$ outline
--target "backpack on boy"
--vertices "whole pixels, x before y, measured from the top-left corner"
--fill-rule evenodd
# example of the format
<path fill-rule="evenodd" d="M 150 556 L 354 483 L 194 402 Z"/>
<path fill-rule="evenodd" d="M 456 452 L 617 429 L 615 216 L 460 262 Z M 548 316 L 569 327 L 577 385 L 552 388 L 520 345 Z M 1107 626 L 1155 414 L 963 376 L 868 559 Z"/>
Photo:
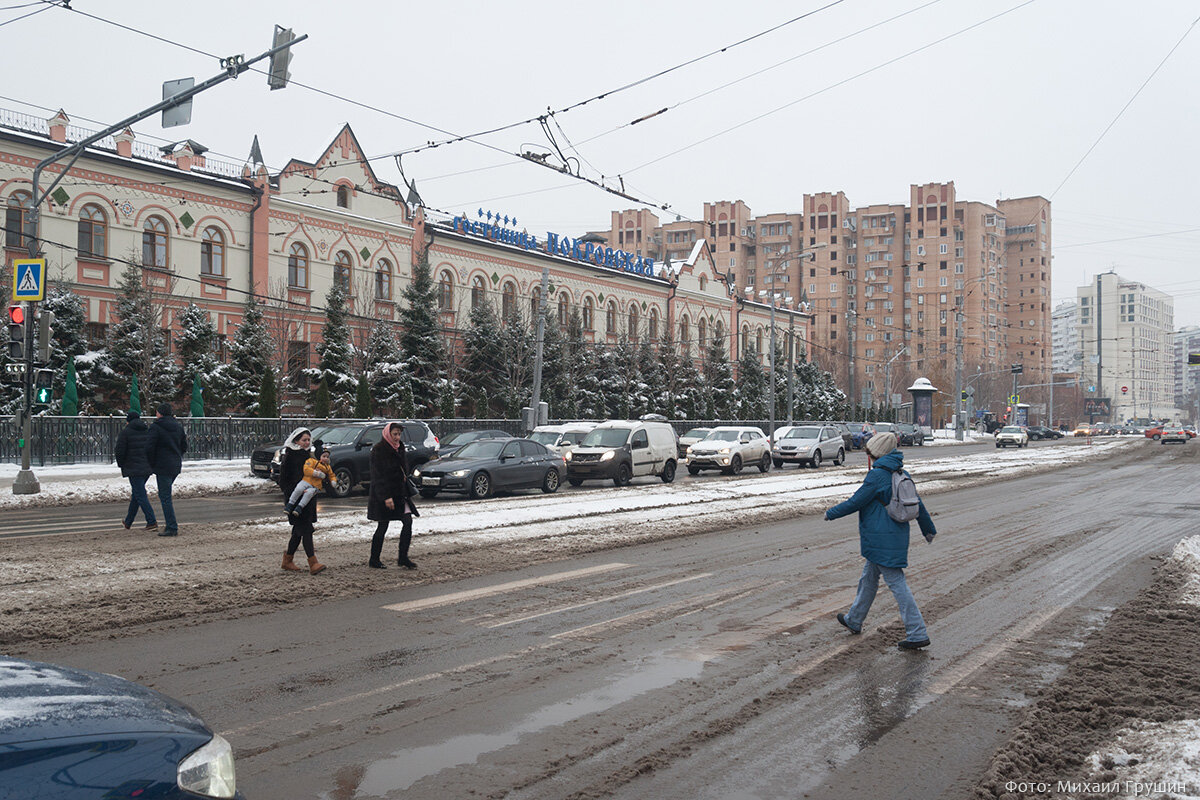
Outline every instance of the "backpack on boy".
<path fill-rule="evenodd" d="M 886 510 L 889 517 L 897 522 L 910 522 L 918 518 L 921 501 L 912 478 L 905 470 L 898 470 L 892 473 L 892 492 L 890 501 L 886 505 Z"/>

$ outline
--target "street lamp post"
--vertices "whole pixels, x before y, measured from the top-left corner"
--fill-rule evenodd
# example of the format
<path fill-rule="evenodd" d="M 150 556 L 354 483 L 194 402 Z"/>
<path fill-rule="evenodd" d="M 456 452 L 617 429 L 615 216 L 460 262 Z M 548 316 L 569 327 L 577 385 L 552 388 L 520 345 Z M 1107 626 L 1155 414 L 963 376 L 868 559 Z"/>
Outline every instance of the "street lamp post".
<path fill-rule="evenodd" d="M 776 301 L 779 296 L 775 291 L 776 277 L 783 266 L 793 260 L 802 260 L 816 251 L 825 248 L 828 244 L 822 243 L 787 255 L 783 258 L 771 264 L 768 273 L 771 277 L 771 287 L 768 299 L 770 303 L 770 351 L 768 396 L 769 414 L 769 422 L 768 441 L 773 448 L 776 410 L 775 391 L 775 374 L 776 370 L 775 347 L 776 343 L 775 324 L 775 309 Z M 769 293 L 764 290 L 759 295 L 765 295 Z M 789 419 L 792 414 L 789 407 Z"/>

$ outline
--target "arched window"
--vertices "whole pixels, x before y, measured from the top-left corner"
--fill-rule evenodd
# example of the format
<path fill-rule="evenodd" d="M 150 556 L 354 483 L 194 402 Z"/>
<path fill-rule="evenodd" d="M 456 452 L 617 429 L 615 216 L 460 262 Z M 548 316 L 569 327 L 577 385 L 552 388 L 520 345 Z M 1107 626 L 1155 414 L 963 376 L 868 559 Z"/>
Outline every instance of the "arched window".
<path fill-rule="evenodd" d="M 659 321 L 657 307 L 651 307 L 648 320 L 648 337 L 652 342 L 657 340 L 659 335 L 658 326 Z"/>
<path fill-rule="evenodd" d="M 516 285 L 510 281 L 504 284 L 502 290 L 502 319 L 506 320 L 512 317 L 516 312 Z"/>
<path fill-rule="evenodd" d="M 102 209 L 97 204 L 87 204 L 81 208 L 78 225 L 78 250 L 80 255 L 102 258 L 106 257 L 107 233 L 107 219 Z"/>
<path fill-rule="evenodd" d="M 627 336 L 630 341 L 637 341 L 639 329 L 639 314 L 636 302 L 631 304 L 628 310 L 627 325 Z"/>
<path fill-rule="evenodd" d="M 336 190 L 336 203 L 339 208 L 349 208 L 350 200 L 350 194 L 349 187 L 343 185 L 339 185 Z"/>
<path fill-rule="evenodd" d="M 308 282 L 308 270 L 309 258 L 307 249 L 302 243 L 293 243 L 290 248 L 288 262 L 288 286 L 294 288 L 307 288 Z"/>
<path fill-rule="evenodd" d="M 585 297 L 583 302 L 582 321 L 582 326 L 585 331 L 594 331 L 594 304 L 591 297 Z"/>
<path fill-rule="evenodd" d="M 225 239 L 222 233 L 217 227 L 209 226 L 203 231 L 201 245 L 201 275 L 224 276 Z"/>
<path fill-rule="evenodd" d="M 750 348 L 750 337 L 748 325 L 744 325 L 741 334 L 741 354 L 744 354 Z"/>
<path fill-rule="evenodd" d="M 168 265 L 168 228 L 166 222 L 158 216 L 149 216 L 143 225 L 142 246 L 142 257 L 144 266 L 166 269 Z"/>
<path fill-rule="evenodd" d="M 338 251 L 335 256 L 334 271 L 334 284 L 348 297 L 350 296 L 352 283 L 352 258 L 348 252 L 344 251 Z"/>
<path fill-rule="evenodd" d="M 561 293 L 558 300 L 557 309 L 558 321 L 560 328 L 565 329 L 567 326 L 569 315 L 569 299 L 565 293 Z"/>
<path fill-rule="evenodd" d="M 606 334 L 613 335 L 617 334 L 617 307 L 615 301 L 609 301 L 606 312 Z"/>
<path fill-rule="evenodd" d="M 761 328 L 757 328 L 755 336 L 755 347 L 758 354 L 762 355 L 764 351 L 763 348 L 763 332 Z"/>
<path fill-rule="evenodd" d="M 701 291 L 705 291 L 707 286 L 708 280 L 706 275 L 701 275 L 699 278 L 699 286 Z"/>
<path fill-rule="evenodd" d="M 12 193 L 7 202 L 5 243 L 8 248 L 28 248 L 28 238 L 32 237 L 35 233 L 31 215 L 32 202 L 30 193 L 22 191 Z"/>
<path fill-rule="evenodd" d="M 486 300 L 486 287 L 482 276 L 477 275 L 472 279 L 471 286 L 471 307 L 473 311 L 482 308 Z"/>
<path fill-rule="evenodd" d="M 714 325 L 714 331 L 713 336 L 715 341 L 719 344 L 723 342 L 724 336 L 723 322 L 719 319 L 717 319 Z"/>
<path fill-rule="evenodd" d="M 536 326 L 536 321 L 541 310 L 540 306 L 541 294 L 540 286 L 535 286 L 532 291 L 530 299 L 530 319 Z"/>
<path fill-rule="evenodd" d="M 375 281 L 375 294 L 376 300 L 389 301 L 392 299 L 392 266 L 389 260 L 385 259 L 379 259 L 376 264 Z"/>
<path fill-rule="evenodd" d="M 697 348 L 699 353 L 703 353 L 706 345 L 707 324 L 705 317 L 700 317 L 697 322 Z"/>
<path fill-rule="evenodd" d="M 679 327 L 679 338 L 680 350 L 684 357 L 690 357 L 691 351 L 690 326 L 690 321 L 688 316 L 684 315 L 681 319 Z"/>
<path fill-rule="evenodd" d="M 453 310 L 454 302 L 454 280 L 452 272 L 448 269 L 441 272 L 439 280 L 438 305 L 440 311 L 449 311 Z"/>

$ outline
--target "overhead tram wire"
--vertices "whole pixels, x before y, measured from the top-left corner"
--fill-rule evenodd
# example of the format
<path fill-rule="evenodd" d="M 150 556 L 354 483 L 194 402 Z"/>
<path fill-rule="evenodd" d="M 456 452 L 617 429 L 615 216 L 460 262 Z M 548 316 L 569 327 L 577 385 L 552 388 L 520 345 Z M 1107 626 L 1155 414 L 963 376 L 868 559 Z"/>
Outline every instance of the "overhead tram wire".
<path fill-rule="evenodd" d="M 60 6 L 56 1 L 52 3 L 47 0 L 41 0 L 49 4 L 33 11 L 0 23 L 0 28 L 41 13 L 53 7 Z M 13 6 L 2 10 L 10 10 L 28 7 L 28 5 L 24 6 Z"/>
<path fill-rule="evenodd" d="M 1026 0 L 1020 4 L 907 52 L 887 60 L 868 69 L 829 85 L 821 89 L 751 118 L 680 148 L 657 157 L 630 169 L 624 170 L 621 174 L 627 175 L 682 153 L 801 103 L 910 57 L 1034 3 L 1037 0 Z"/>

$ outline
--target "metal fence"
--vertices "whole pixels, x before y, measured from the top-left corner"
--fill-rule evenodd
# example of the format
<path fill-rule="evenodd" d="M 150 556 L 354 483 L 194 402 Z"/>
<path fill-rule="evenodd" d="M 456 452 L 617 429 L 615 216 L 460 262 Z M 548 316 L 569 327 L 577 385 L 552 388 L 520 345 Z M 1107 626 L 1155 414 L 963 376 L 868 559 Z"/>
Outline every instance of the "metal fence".
<path fill-rule="evenodd" d="M 254 449 L 267 444 L 281 442 L 293 429 L 363 420 L 299 417 L 257 418 L 235 417 L 179 417 L 179 421 L 188 436 L 188 460 L 249 458 Z M 95 462 L 109 463 L 113 461 L 117 437 L 126 424 L 124 415 L 110 417 L 80 416 L 73 417 L 35 416 L 32 420 L 31 463 L 36 466 Z M 526 432 L 520 420 L 496 419 L 422 419 L 440 439 L 460 431 L 480 429 L 497 429 L 519 436 Z M 12 416 L 0 417 L 0 463 L 19 463 L 18 433 Z M 679 435 L 695 427 L 714 427 L 720 425 L 756 425 L 768 434 L 769 420 L 732 421 L 728 420 L 671 420 L 671 424 Z M 569 420 L 551 420 L 555 424 L 563 424 Z M 783 420 L 776 420 L 777 427 L 787 423 Z"/>

